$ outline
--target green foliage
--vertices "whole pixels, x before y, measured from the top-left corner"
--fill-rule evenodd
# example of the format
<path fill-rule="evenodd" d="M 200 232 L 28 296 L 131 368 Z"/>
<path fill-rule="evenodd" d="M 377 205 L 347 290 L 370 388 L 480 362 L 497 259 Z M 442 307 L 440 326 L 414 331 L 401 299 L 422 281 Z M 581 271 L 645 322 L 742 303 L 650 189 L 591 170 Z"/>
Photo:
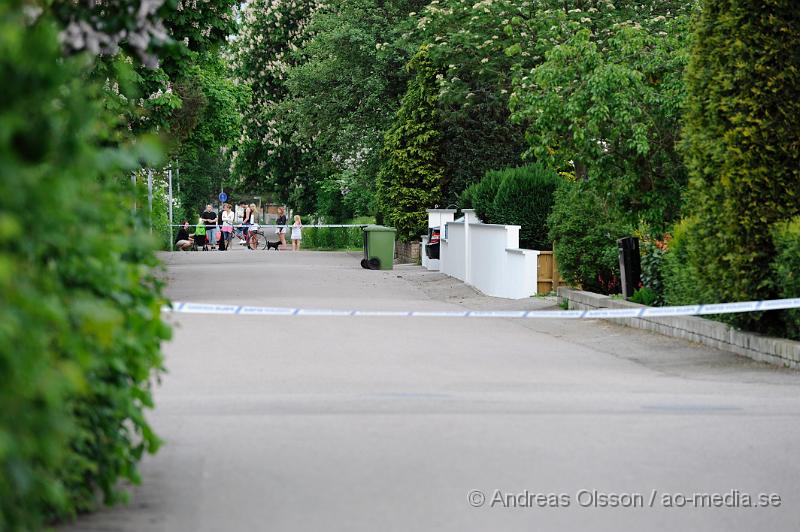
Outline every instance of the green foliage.
<path fill-rule="evenodd" d="M 552 245 L 549 239 L 548 217 L 553 207 L 555 190 L 562 179 L 553 171 L 540 164 L 536 163 L 520 167 L 497 171 L 502 179 L 493 203 L 493 223 L 512 225 L 521 225 L 519 239 L 521 248 L 541 250 L 550 250 Z"/>
<path fill-rule="evenodd" d="M 292 143 L 313 148 L 308 153 L 311 178 L 316 182 L 318 195 L 327 193 L 322 184 L 332 181 L 338 182 L 343 205 L 354 214 L 370 214 L 375 212 L 375 177 L 380 164 L 384 133 L 390 126 L 406 87 L 409 73 L 402 68 L 410 56 L 395 46 L 394 41 L 405 26 L 410 27 L 409 11 L 413 10 L 409 2 L 402 0 L 334 0 L 315 11 L 305 32 L 308 38 L 294 55 L 296 62 L 287 73 L 288 93 L 281 105 L 292 128 Z M 322 217 L 334 215 L 333 211 L 317 210 Z M 317 203 L 318 209 L 327 205 L 338 208 L 326 199 L 323 204 Z"/>
<path fill-rule="evenodd" d="M 316 205 L 315 197 L 316 189 L 310 175 L 313 170 L 310 144 L 292 141 L 297 125 L 290 106 L 284 102 L 289 96 L 286 73 L 300 60 L 294 54 L 309 37 L 305 30 L 319 5 L 311 0 L 284 2 L 276 0 L 254 0 L 243 7 L 239 32 L 232 46 L 232 66 L 237 82 L 248 87 L 251 97 L 240 104 L 243 121 L 240 138 L 233 158 L 234 173 L 243 189 L 271 190 L 295 208 L 304 212 L 312 212 Z"/>
<path fill-rule="evenodd" d="M 488 171 L 480 182 L 475 185 L 471 193 L 471 201 L 476 214 L 481 221 L 488 224 L 495 223 L 494 218 L 494 204 L 502 179 L 502 173 L 495 171 Z"/>
<path fill-rule="evenodd" d="M 376 224 L 375 218 L 371 216 L 358 216 L 343 222 L 346 224 L 352 224 L 367 225 Z"/>
<path fill-rule="evenodd" d="M 663 277 L 664 261 L 666 253 L 665 248 L 652 241 L 642 241 L 640 246 L 641 260 L 641 280 L 644 288 L 649 289 L 655 295 L 654 302 L 645 304 L 652 304 L 661 305 L 664 301 L 664 282 Z"/>
<path fill-rule="evenodd" d="M 233 6 L 235 2 L 231 0 L 204 0 L 201 9 L 182 0 L 143 3 L 139 0 L 106 0 L 102 2 L 45 2 L 52 15 L 67 30 L 61 33 L 64 51 L 70 53 L 88 52 L 94 55 L 112 56 L 120 50 L 132 56 L 137 56 L 147 67 L 154 68 L 160 63 L 168 62 L 167 69 L 172 75 L 188 62 L 187 58 L 194 52 L 201 52 L 217 46 L 229 36 L 234 28 Z"/>
<path fill-rule="evenodd" d="M 374 182 L 362 173 L 355 171 L 345 171 L 325 179 L 318 183 L 317 200 L 317 207 L 316 212 L 320 218 L 324 219 L 326 223 L 341 223 L 357 215 L 361 216 L 374 211 Z"/>
<path fill-rule="evenodd" d="M 634 2 L 615 10 L 600 2 L 598 8 L 586 12 L 576 9 L 577 14 L 542 11 L 538 40 L 533 47 L 543 53 L 544 61 L 531 69 L 517 68 L 510 102 L 512 119 L 526 125 L 526 137 L 530 147 L 528 154 L 556 169 L 574 168 L 576 178 L 595 180 L 597 189 L 607 193 L 621 215 L 632 225 L 642 219 L 662 230 L 679 215 L 680 195 L 686 185 L 686 171 L 675 147 L 680 130 L 681 108 L 685 93 L 683 74 L 686 57 L 689 3 L 658 2 L 636 3 L 636 11 L 631 18 Z"/>
<path fill-rule="evenodd" d="M 650 306 L 654 305 L 658 299 L 658 295 L 655 290 L 645 286 L 638 289 L 634 292 L 633 296 L 631 296 L 630 301 L 640 304 Z"/>
<path fill-rule="evenodd" d="M 228 147 L 235 144 L 240 134 L 242 119 L 239 108 L 250 99 L 247 86 L 234 84 L 229 78 L 221 57 L 215 54 L 205 54 L 202 59 L 202 64 L 194 65 L 187 69 L 186 75 L 175 88 L 183 95 L 184 107 L 192 110 L 191 117 L 188 111 L 173 115 L 172 133 L 181 140 L 175 151 L 176 166 L 180 168 L 180 175 L 173 173 L 175 193 L 188 213 L 194 214 L 215 198 L 222 187 L 228 192 L 236 188 L 231 177 L 230 169 L 231 159 Z"/>
<path fill-rule="evenodd" d="M 684 218 L 674 227 L 668 250 L 663 256 L 663 263 L 661 269 L 663 284 L 664 301 L 666 305 L 686 305 L 696 303 L 699 299 L 698 294 L 699 290 L 697 274 L 688 259 L 687 242 L 687 236 L 689 229 L 696 221 L 690 218 Z"/>
<path fill-rule="evenodd" d="M 584 290 L 595 291 L 608 294 L 618 292 L 620 276 L 617 245 L 616 240 L 630 233 L 630 227 L 624 224 L 607 199 L 585 183 L 567 181 L 563 181 L 555 193 L 555 203 L 548 221 L 550 228 L 549 239 L 554 242 L 554 250 L 560 272 L 565 280 L 574 286 L 581 286 Z"/>
<path fill-rule="evenodd" d="M 361 228 L 329 227 L 309 227 L 303 229 L 303 238 L 302 243 L 303 249 L 332 251 L 335 250 L 345 250 L 360 249 L 363 245 L 363 232 Z"/>
<path fill-rule="evenodd" d="M 695 222 L 689 225 L 686 244 L 688 263 L 696 271 L 697 301 L 710 303 L 772 298 L 778 295 L 778 284 L 768 275 L 777 252 L 772 237 L 773 226 L 800 214 L 800 129 L 796 126 L 800 108 L 797 92 L 800 82 L 800 11 L 792 0 L 772 0 L 768 2 L 705 0 L 697 22 L 687 77 L 688 95 L 684 145 L 687 165 L 691 178 L 687 202 Z M 742 313 L 723 317 L 735 325 L 763 332 L 780 332 L 782 325 L 778 313 Z"/>
<path fill-rule="evenodd" d="M 488 170 L 518 165 L 525 149 L 524 126 L 510 122 L 508 104 L 512 79 L 510 75 L 514 65 L 534 66 L 536 59 L 529 53 L 510 54 L 505 51 L 514 45 L 527 28 L 532 9 L 530 4 L 509 0 L 473 3 L 459 0 L 436 0 L 425 6 L 416 17 L 416 28 L 405 35 L 405 48 L 411 52 L 424 43 L 428 44 L 431 60 L 438 72 L 440 130 L 443 134 L 440 150 L 444 173 L 442 186 L 443 204 L 451 204 L 466 187 L 478 181 Z M 512 24 L 512 19 L 519 21 L 517 25 Z"/>
<path fill-rule="evenodd" d="M 440 133 L 438 129 L 438 116 L 436 106 L 436 73 L 428 56 L 428 48 L 423 46 L 406 67 L 414 73 L 395 118 L 395 123 L 385 136 L 384 159 L 378 177 L 378 195 L 381 209 L 388 223 L 397 229 L 397 238 L 403 242 L 417 237 L 424 232 L 426 225 L 426 209 L 434 206 L 440 199 L 440 185 L 443 173 L 439 160 Z"/>
<path fill-rule="evenodd" d="M 776 250 L 775 257 L 771 265 L 772 276 L 775 281 L 775 287 L 780 298 L 800 298 L 800 217 L 796 217 L 791 221 L 778 224 L 774 227 L 772 232 L 774 245 Z M 783 323 L 783 329 L 787 337 L 800 340 L 800 310 L 794 309 L 781 312 L 780 318 Z"/>
<path fill-rule="evenodd" d="M 215 150 L 229 146 L 235 142 L 241 131 L 241 116 L 239 112 L 240 106 L 249 99 L 249 94 L 246 86 L 238 85 L 228 78 L 228 73 L 221 57 L 216 54 L 206 54 L 198 59 L 198 64 L 191 66 L 179 83 L 180 87 L 188 91 L 192 89 L 197 90 L 196 101 L 190 105 L 196 114 L 196 125 L 190 128 L 188 137 L 182 144 L 182 154 L 188 158 L 196 157 L 197 153 L 204 150 Z"/>
<path fill-rule="evenodd" d="M 152 214 L 148 209 L 148 200 L 146 184 L 147 177 L 145 172 L 137 172 L 137 186 L 135 192 L 135 202 L 144 225 L 142 230 L 150 232 L 158 249 L 165 250 L 172 249 L 173 242 L 170 238 L 170 233 L 168 203 L 168 193 L 165 183 L 166 178 L 154 173 L 153 202 Z M 188 213 L 179 205 L 173 205 L 173 223 L 178 224 L 188 215 L 194 222 L 199 211 L 193 210 Z M 177 228 L 173 228 L 173 237 L 177 232 Z"/>
<path fill-rule="evenodd" d="M 159 316 L 163 301 L 150 234 L 130 218 L 131 195 L 118 185 L 140 164 L 159 164 L 157 146 L 143 141 L 122 149 L 107 145 L 113 120 L 98 102 L 104 89 L 86 81 L 85 60 L 62 59 L 55 25 L 46 13 L 34 23 L 26 22 L 22 2 L 11 0 L 0 4 L 0 63 L 4 92 L 0 110 L 0 382 L 0 529 L 9 531 L 40 530 L 46 521 L 93 508 L 98 492 L 110 503 L 119 499 L 118 480 L 139 481 L 135 466 L 144 452 L 154 452 L 160 443 L 143 416 L 143 410 L 152 406 L 151 385 L 162 364 L 160 342 L 170 334 Z"/>
<path fill-rule="evenodd" d="M 188 133 L 184 127 L 174 130 L 172 126 L 181 122 L 181 115 L 195 115 L 195 98 L 179 89 L 191 66 L 202 62 L 206 56 L 218 54 L 219 48 L 235 27 L 233 13 L 236 0 L 203 0 L 202 9 L 193 8 L 183 0 L 172 0 L 164 2 L 143 2 L 139 0 L 108 0 L 103 2 L 43 2 L 45 10 L 62 24 L 60 36 L 65 54 L 89 54 L 93 62 L 88 76 L 104 85 L 106 108 L 122 119 L 112 133 L 118 139 L 131 140 L 143 132 L 155 132 L 181 140 Z"/>
<path fill-rule="evenodd" d="M 464 209 L 474 209 L 475 199 L 476 194 L 477 190 L 480 185 L 479 183 L 473 183 L 467 187 L 458 195 L 457 204 L 458 207 Z"/>
<path fill-rule="evenodd" d="M 319 183 L 316 197 L 317 203 L 316 213 L 325 213 L 324 220 L 329 223 L 340 223 L 344 220 L 352 216 L 353 212 L 345 206 L 344 199 L 340 183 L 336 179 L 329 178 Z"/>

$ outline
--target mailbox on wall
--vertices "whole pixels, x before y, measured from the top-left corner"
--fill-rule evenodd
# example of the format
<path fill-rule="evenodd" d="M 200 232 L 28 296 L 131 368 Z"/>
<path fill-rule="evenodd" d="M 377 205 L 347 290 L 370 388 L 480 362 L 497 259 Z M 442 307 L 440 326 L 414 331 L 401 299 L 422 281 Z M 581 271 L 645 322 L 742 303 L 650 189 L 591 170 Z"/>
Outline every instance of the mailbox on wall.
<path fill-rule="evenodd" d="M 631 298 L 636 290 L 641 286 L 641 268 L 639 242 L 638 238 L 634 237 L 625 237 L 618 240 L 618 248 L 621 276 L 622 294 L 625 299 Z"/>
<path fill-rule="evenodd" d="M 422 244 L 423 248 L 422 259 L 422 265 L 429 270 L 440 270 L 439 256 L 440 246 L 440 239 L 442 235 L 446 235 L 446 225 L 454 220 L 456 209 L 427 209 L 428 217 L 428 230 L 426 235 L 422 237 Z"/>

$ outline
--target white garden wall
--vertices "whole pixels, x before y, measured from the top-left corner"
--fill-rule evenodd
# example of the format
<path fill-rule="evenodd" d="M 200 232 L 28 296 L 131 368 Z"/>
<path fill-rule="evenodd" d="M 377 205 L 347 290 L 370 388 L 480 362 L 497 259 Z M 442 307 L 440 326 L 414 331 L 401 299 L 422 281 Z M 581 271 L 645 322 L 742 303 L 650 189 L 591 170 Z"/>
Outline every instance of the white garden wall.
<path fill-rule="evenodd" d="M 490 296 L 514 299 L 530 297 L 536 293 L 538 251 L 519 249 L 519 234 L 520 226 L 484 224 L 480 223 L 472 210 L 464 210 L 464 218 L 456 222 L 447 222 L 441 243 L 439 271 L 463 281 Z"/>
<path fill-rule="evenodd" d="M 440 258 L 439 267 L 441 272 L 464 281 L 466 280 L 465 273 L 465 250 L 464 227 L 463 223 L 450 222 L 445 225 L 446 228 L 440 242 Z"/>

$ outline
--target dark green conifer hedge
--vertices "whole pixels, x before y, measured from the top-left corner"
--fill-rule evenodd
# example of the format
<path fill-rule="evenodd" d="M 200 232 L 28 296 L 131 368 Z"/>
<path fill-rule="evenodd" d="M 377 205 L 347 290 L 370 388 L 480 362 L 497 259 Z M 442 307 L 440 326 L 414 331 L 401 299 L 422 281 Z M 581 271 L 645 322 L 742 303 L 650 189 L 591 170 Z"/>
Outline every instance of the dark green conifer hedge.
<path fill-rule="evenodd" d="M 694 300 L 711 303 L 779 297 L 780 292 L 770 273 L 776 251 L 772 236 L 773 226 L 800 214 L 800 12 L 795 0 L 705 0 L 697 22 L 687 79 L 689 93 L 683 143 L 691 179 L 687 205 L 693 220 L 687 227 L 686 249 L 690 266 L 696 274 Z M 728 319 L 738 325 L 766 332 L 776 330 L 778 315 L 730 314 Z"/>
<path fill-rule="evenodd" d="M 554 193 L 562 179 L 556 172 L 547 168 L 541 164 L 536 163 L 497 172 L 502 177 L 493 204 L 493 223 L 512 225 L 520 225 L 520 247 L 528 249 L 552 250 L 552 243 L 549 238 L 548 217 L 554 205 Z"/>
<path fill-rule="evenodd" d="M 413 75 L 391 128 L 385 133 L 384 160 L 378 175 L 378 202 L 386 223 L 397 228 L 397 238 L 402 241 L 414 240 L 426 232 L 427 221 L 426 208 L 432 207 L 440 201 L 443 168 L 439 159 L 441 138 L 437 106 L 437 96 L 436 71 L 430 59 L 427 46 L 422 46 L 406 67 Z"/>

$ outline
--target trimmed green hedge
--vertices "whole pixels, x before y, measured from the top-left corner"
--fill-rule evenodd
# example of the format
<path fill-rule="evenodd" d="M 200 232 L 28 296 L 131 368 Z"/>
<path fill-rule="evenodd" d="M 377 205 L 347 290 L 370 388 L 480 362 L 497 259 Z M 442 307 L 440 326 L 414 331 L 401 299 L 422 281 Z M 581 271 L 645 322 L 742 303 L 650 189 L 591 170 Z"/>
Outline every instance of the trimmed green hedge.
<path fill-rule="evenodd" d="M 363 247 L 363 232 L 361 228 L 345 227 L 308 227 L 302 229 L 302 248 L 310 250 L 323 250 L 327 251 L 338 250 L 345 250 Z"/>
<path fill-rule="evenodd" d="M 775 258 L 771 265 L 771 271 L 779 298 L 800 298 L 800 217 L 795 217 L 792 221 L 779 224 L 773 229 L 773 240 L 776 251 Z M 800 309 L 793 309 L 780 312 L 780 317 L 787 337 L 800 341 Z"/>
<path fill-rule="evenodd" d="M 562 178 L 554 171 L 540 164 L 531 164 L 521 167 L 502 170 L 497 172 L 501 180 L 493 204 L 492 223 L 511 225 L 520 225 L 519 242 L 521 248 L 540 250 L 552 250 L 552 244 L 549 238 L 548 218 L 554 203 L 554 193 Z"/>
<path fill-rule="evenodd" d="M 470 193 L 471 202 L 475 213 L 482 222 L 488 224 L 495 223 L 494 218 L 494 202 L 502 180 L 502 174 L 498 171 L 489 171 Z"/>
<path fill-rule="evenodd" d="M 458 200 L 458 207 L 461 209 L 474 209 L 474 202 L 475 194 L 480 184 L 479 182 L 477 183 L 472 183 L 467 187 L 457 196 Z"/>
<path fill-rule="evenodd" d="M 798 95 L 800 80 L 800 11 L 795 0 L 752 1 L 705 0 L 699 13 L 687 75 L 688 98 L 684 132 L 684 150 L 691 179 L 686 204 L 694 221 L 687 227 L 686 246 L 688 263 L 695 273 L 695 300 L 710 303 L 773 298 L 778 295 L 778 285 L 769 279 L 770 268 L 778 253 L 772 239 L 772 227 L 800 214 L 800 99 Z M 741 327 L 767 333 L 780 331 L 782 324 L 777 313 L 742 313 L 726 315 L 720 318 Z"/>
<path fill-rule="evenodd" d="M 155 452 L 159 443 L 142 414 L 152 403 L 151 386 L 163 363 L 159 344 L 171 334 L 159 315 L 164 301 L 156 274 L 155 242 L 141 223 L 135 228 L 130 213 L 129 172 L 143 162 L 156 163 L 154 150 L 141 146 L 134 151 L 107 147 L 109 117 L 98 103 L 101 89 L 87 81 L 80 60 L 62 59 L 55 27 L 43 16 L 32 26 L 24 18 L 21 1 L 0 3 L 0 71 L 4 94 L 0 107 L 0 383 L 0 531 L 40 530 L 44 523 L 93 508 L 99 494 L 109 503 L 121 498 L 117 486 L 120 479 L 138 480 L 136 465 L 144 452 Z"/>

